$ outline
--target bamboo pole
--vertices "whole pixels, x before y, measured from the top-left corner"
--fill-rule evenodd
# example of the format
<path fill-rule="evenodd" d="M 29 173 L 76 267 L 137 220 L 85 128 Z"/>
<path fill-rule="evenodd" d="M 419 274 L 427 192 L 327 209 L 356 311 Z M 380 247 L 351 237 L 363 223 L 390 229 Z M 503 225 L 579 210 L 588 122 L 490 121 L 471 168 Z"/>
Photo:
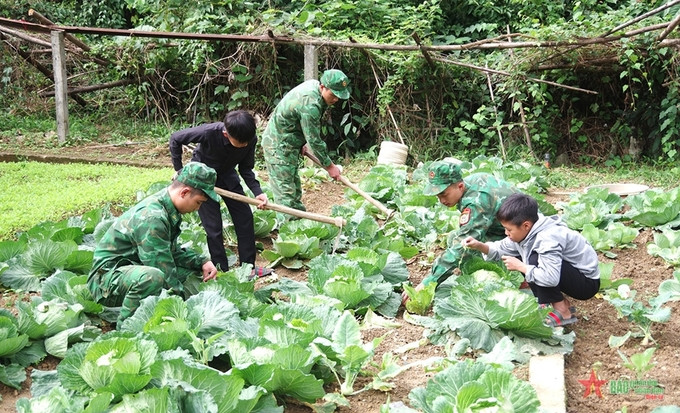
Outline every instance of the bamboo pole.
<path fill-rule="evenodd" d="M 51 43 L 38 38 L 32 37 L 20 32 L 0 26 L 0 32 L 3 32 L 9 35 L 13 36 L 31 43 L 37 44 L 51 49 Z"/>
<path fill-rule="evenodd" d="M 54 22 L 53 22 L 37 11 L 33 9 L 29 9 L 28 16 L 33 17 L 37 20 L 42 24 L 50 26 L 54 26 Z M 65 38 L 80 48 L 85 51 L 90 51 L 90 47 L 72 35 L 67 33 L 66 32 Z"/>
<path fill-rule="evenodd" d="M 528 127 L 525 113 L 522 100 L 518 98 L 519 106 L 519 110 L 522 123 L 522 127 L 525 138 L 530 154 L 534 156 L 531 140 L 531 138 Z M 514 58 L 514 54 L 512 48 L 509 51 L 511 58 Z M 509 35 L 509 26 L 506 26 L 506 29 Z M 508 38 L 508 42 L 512 42 L 512 38 Z"/>
<path fill-rule="evenodd" d="M 674 0 L 656 9 L 652 10 L 611 29 L 598 37 L 599 38 L 606 38 L 611 34 L 638 22 L 648 17 L 660 12 L 677 4 L 680 3 L 680 0 Z M 546 58 L 539 62 L 539 64 L 563 55 L 568 52 L 583 47 L 583 45 L 576 45 L 569 48 L 568 49 L 552 55 Z M 663 25 L 666 26 L 667 22 Z"/>
<path fill-rule="evenodd" d="M 341 217 L 331 217 L 319 214 L 299 210 L 281 205 L 268 202 L 265 208 L 271 210 L 298 217 L 335 225 L 341 228 L 346 224 L 346 220 Z M 260 205 L 260 201 L 240 194 L 225 190 L 216 186 L 213 190 L 218 194 L 234 200 L 256 206 Z"/>
<path fill-rule="evenodd" d="M 65 34 L 65 38 L 85 52 L 89 52 L 91 49 L 89 46 L 71 34 L 67 32 Z M 53 22 L 34 9 L 29 9 L 28 14 L 31 17 L 33 17 L 41 23 L 50 26 L 54 26 Z M 96 57 L 92 57 L 93 61 L 100 65 L 106 66 L 111 63 L 101 58 Z"/>
<path fill-rule="evenodd" d="M 435 66 L 433 61 L 429 54 L 422 44 L 421 40 L 418 34 L 414 31 L 412 34 L 412 37 L 418 46 L 419 46 L 422 53 L 426 61 L 431 69 L 435 69 Z"/>
<path fill-rule="evenodd" d="M 668 25 L 666 29 L 658 36 L 657 35 L 656 41 L 660 42 L 664 40 L 680 23 L 680 14 L 674 18 Z"/>
<path fill-rule="evenodd" d="M 506 71 L 496 70 L 470 64 L 454 61 L 449 59 L 439 58 L 435 58 L 435 60 L 446 63 L 453 64 L 458 66 L 465 67 L 483 72 L 502 75 L 507 76 L 512 76 L 512 74 Z M 525 76 L 521 76 L 525 80 L 539 83 L 543 83 L 562 88 L 581 92 L 591 94 L 596 94 L 597 96 L 598 92 L 586 89 L 565 85 L 558 83 L 541 79 Z"/>
<path fill-rule="evenodd" d="M 491 80 L 490 73 L 486 72 L 487 83 L 489 88 L 490 95 L 493 106 L 494 113 L 497 121 L 498 121 L 498 113 L 496 105 L 495 98 L 493 91 L 493 86 Z M 503 138 L 500 128 L 496 128 L 498 135 L 502 153 L 503 160 L 506 160 L 506 155 Z"/>
<path fill-rule="evenodd" d="M 47 78 L 53 81 L 54 75 L 52 71 L 47 68 L 35 59 L 33 57 L 31 54 L 24 51 L 21 48 L 11 45 L 15 52 L 19 54 L 23 59 L 34 67 L 39 71 Z M 87 107 L 87 102 L 83 98 L 78 95 L 74 93 L 69 96 L 83 107 Z M 3 30 L 0 30 L 0 40 L 4 39 L 6 37 L 1 32 Z"/>
<path fill-rule="evenodd" d="M 72 88 L 68 89 L 67 94 L 73 94 L 89 92 L 110 88 L 121 86 L 125 86 L 130 84 L 135 83 L 135 80 L 127 79 L 123 79 L 117 81 L 96 85 L 85 86 L 77 88 Z M 40 93 L 40 97 L 49 97 L 54 95 L 56 93 L 53 91 L 49 91 L 47 92 Z"/>
<path fill-rule="evenodd" d="M 560 41 L 527 41 L 519 42 L 487 41 L 456 45 L 419 45 L 415 44 L 403 45 L 371 43 L 361 43 L 341 41 L 333 41 L 321 39 L 296 39 L 284 36 L 256 35 L 203 34 L 195 33 L 147 31 L 71 26 L 48 26 L 0 17 L 0 25 L 33 32 L 48 33 L 52 30 L 62 30 L 68 33 L 104 35 L 113 36 L 160 38 L 236 42 L 250 42 L 296 44 L 304 44 L 331 47 L 342 47 L 364 49 L 373 49 L 397 51 L 426 51 L 433 52 L 460 51 L 478 49 L 506 49 L 529 48 L 553 48 L 583 46 L 611 43 L 644 31 L 658 30 L 657 26 L 651 26 L 618 36 L 589 38 Z M 520 36 L 515 34 L 510 37 Z"/>
<path fill-rule="evenodd" d="M 658 13 L 680 3 L 680 0 L 673 0 L 655 9 L 641 15 L 614 28 L 608 31 L 599 37 L 603 38 L 613 33 L 622 29 L 638 22 L 648 17 Z"/>

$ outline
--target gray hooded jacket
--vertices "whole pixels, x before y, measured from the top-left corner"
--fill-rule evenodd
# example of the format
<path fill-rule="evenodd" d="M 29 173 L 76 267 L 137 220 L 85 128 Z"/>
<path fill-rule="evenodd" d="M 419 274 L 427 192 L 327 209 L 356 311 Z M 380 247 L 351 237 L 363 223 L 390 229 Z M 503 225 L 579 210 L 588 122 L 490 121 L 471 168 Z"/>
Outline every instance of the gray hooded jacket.
<path fill-rule="evenodd" d="M 507 237 L 502 240 L 489 243 L 489 253 L 484 257 L 488 260 L 498 261 L 503 255 L 515 256 L 519 255 L 528 268 L 525 276 L 525 280 L 544 287 L 553 287 L 559 284 L 562 261 L 566 261 L 576 268 L 586 277 L 592 279 L 599 279 L 598 256 L 594 249 L 581 234 L 568 228 L 559 216 L 551 216 L 547 217 L 539 213 L 539 219 L 530 230 L 525 239 L 518 243 L 512 241 Z M 538 253 L 538 266 L 527 265 L 529 256 L 534 251 Z"/>

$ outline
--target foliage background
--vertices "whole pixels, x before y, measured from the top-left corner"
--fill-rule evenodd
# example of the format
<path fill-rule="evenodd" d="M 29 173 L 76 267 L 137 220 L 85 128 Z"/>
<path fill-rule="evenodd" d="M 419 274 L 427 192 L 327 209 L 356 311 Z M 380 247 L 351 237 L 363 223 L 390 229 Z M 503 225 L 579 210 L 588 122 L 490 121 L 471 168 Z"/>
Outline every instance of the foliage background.
<path fill-rule="evenodd" d="M 619 166 L 628 161 L 641 159 L 669 163 L 678 159 L 680 132 L 676 120 L 679 97 L 677 81 L 677 51 L 671 47 L 658 47 L 657 30 L 597 46 L 566 48 L 478 49 L 436 54 L 432 56 L 508 72 L 510 76 L 492 75 L 493 102 L 485 73 L 437 61 L 430 67 L 420 53 L 320 47 L 320 70 L 339 67 L 349 75 L 353 86 L 352 98 L 333 107 L 323 129 L 325 139 L 338 156 L 349 157 L 359 151 L 374 150 L 382 140 L 398 140 L 388 109 L 392 111 L 410 149 L 411 163 L 449 155 L 466 156 L 501 154 L 498 131 L 502 133 L 508 157 L 542 159 L 545 152 L 564 161 Z M 369 43 L 414 44 L 413 32 L 429 45 L 461 44 L 492 39 L 514 32 L 513 41 L 566 40 L 600 36 L 617 26 L 662 5 L 664 1 L 581 1 L 523 0 L 494 1 L 412 0 L 291 1 L 275 0 L 264 2 L 213 0 L 198 2 L 149 0 L 7 1 L 0 5 L 0 16 L 25 20 L 29 8 L 36 9 L 57 24 L 199 33 L 260 34 L 271 32 L 300 39 L 309 38 Z M 161 131 L 221 119 L 228 110 L 246 108 L 266 118 L 283 94 L 303 80 L 303 46 L 90 36 L 83 38 L 93 49 L 91 54 L 111 61 L 104 66 L 70 56 L 70 87 L 133 78 L 134 85 L 88 93 L 87 108 L 71 104 L 71 116 L 91 119 L 94 125 L 119 124 L 121 118 L 161 125 Z M 39 120 L 54 110 L 50 99 L 39 98 L 36 92 L 52 88 L 50 83 L 17 55 L 14 48 L 30 49 L 30 45 L 5 38 L 1 48 L 0 104 L 10 109 L 2 118 L 7 134 L 28 126 L 25 119 Z M 676 5 L 628 27 L 624 31 L 671 21 L 680 8 Z M 525 80 L 530 76 L 599 92 L 593 95 Z M 71 144 L 96 138 L 98 132 L 74 130 Z M 114 131 L 128 138 L 133 132 L 123 127 Z M 527 127 L 530 149 L 522 125 Z"/>

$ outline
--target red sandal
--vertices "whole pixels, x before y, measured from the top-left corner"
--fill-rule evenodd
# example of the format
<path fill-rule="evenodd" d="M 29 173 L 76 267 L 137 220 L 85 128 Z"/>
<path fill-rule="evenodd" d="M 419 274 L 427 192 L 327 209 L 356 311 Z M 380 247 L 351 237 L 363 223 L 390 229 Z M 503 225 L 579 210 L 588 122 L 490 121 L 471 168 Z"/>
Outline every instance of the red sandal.
<path fill-rule="evenodd" d="M 575 323 L 579 320 L 577 317 L 573 315 L 569 318 L 565 319 L 558 311 L 551 311 L 546 317 L 544 322 L 547 326 L 552 327 L 558 327 L 567 325 Z"/>

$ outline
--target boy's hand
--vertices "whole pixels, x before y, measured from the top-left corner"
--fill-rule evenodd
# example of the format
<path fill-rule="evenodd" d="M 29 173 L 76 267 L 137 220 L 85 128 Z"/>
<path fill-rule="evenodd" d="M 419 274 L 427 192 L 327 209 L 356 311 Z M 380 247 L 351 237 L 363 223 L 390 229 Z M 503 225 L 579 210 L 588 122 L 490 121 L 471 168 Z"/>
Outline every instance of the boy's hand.
<path fill-rule="evenodd" d="M 501 258 L 508 270 L 515 270 L 525 274 L 527 270 L 526 265 L 522 261 L 515 257 L 505 255 L 501 257 Z"/>
<path fill-rule="evenodd" d="M 467 237 L 461 241 L 461 245 L 466 248 L 470 248 L 472 249 L 479 250 L 482 245 L 484 245 L 485 244 L 481 242 L 470 236 L 468 237 Z"/>

